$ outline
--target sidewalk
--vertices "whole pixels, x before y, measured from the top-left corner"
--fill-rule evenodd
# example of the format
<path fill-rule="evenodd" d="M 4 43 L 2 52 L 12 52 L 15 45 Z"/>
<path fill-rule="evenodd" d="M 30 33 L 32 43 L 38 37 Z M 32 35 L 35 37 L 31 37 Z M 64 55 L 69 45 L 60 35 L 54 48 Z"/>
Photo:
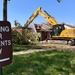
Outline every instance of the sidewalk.
<path fill-rule="evenodd" d="M 45 46 L 46 48 L 43 47 L 43 49 L 32 49 L 23 51 L 13 52 L 13 56 L 14 55 L 27 54 L 35 52 L 37 52 L 41 51 L 39 52 L 44 51 L 56 50 L 60 50 L 58 51 L 63 50 L 69 50 L 75 52 L 75 46 L 63 45 L 57 44 L 59 45 L 56 44 L 55 46 L 54 44 L 50 46 L 50 44 L 48 49 L 47 46 Z M 47 45 L 48 45 L 48 44 L 47 43 Z"/>
<path fill-rule="evenodd" d="M 13 55 L 18 55 L 23 54 L 27 54 L 35 52 L 44 51 L 49 51 L 50 49 L 32 49 L 34 50 L 29 50 L 16 52 L 13 52 Z M 51 50 L 52 50 L 53 49 L 51 49 Z"/>

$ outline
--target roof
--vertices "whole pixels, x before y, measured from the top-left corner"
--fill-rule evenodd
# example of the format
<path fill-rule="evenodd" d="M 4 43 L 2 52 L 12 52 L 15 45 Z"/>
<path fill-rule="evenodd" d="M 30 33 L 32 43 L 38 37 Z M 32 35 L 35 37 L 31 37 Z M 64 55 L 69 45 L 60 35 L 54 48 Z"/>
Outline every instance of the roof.
<path fill-rule="evenodd" d="M 75 26 L 69 25 L 70 24 L 65 24 L 65 26 L 73 28 L 75 28 Z"/>
<path fill-rule="evenodd" d="M 52 26 L 48 24 L 50 23 L 43 23 L 41 24 L 34 24 L 37 31 L 48 31 L 46 32 L 51 31 L 49 30 L 53 27 Z"/>

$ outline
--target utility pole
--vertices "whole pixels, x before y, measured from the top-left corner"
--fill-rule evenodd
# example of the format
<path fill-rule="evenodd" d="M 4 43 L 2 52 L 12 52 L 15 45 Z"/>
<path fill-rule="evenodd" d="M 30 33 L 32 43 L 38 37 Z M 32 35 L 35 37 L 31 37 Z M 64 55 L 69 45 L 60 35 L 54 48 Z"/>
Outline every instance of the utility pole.
<path fill-rule="evenodd" d="M 3 21 L 7 21 L 7 0 L 3 0 Z M 2 71 L 2 67 L 0 67 L 0 75 L 3 75 Z M 0 57 L 1 59 L 1 55 Z"/>
<path fill-rule="evenodd" d="M 3 21 L 7 21 L 7 1 L 11 1 L 9 0 L 3 0 Z M 0 75 L 3 75 L 2 71 L 2 67 L 0 67 Z M 1 55 L 0 57 L 1 59 Z"/>
<path fill-rule="evenodd" d="M 7 21 L 7 0 L 3 0 L 3 21 Z"/>
<path fill-rule="evenodd" d="M 3 0 L 3 21 L 7 21 L 7 1 L 11 1 L 9 0 Z"/>

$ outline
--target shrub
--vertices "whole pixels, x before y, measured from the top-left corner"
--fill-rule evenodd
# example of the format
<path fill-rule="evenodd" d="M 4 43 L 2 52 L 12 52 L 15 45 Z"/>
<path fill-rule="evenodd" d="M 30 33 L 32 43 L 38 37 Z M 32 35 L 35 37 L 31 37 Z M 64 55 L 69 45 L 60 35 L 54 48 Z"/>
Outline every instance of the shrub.
<path fill-rule="evenodd" d="M 18 32 L 14 30 L 12 30 L 13 39 L 12 37 L 13 44 L 24 45 L 25 44 L 29 44 L 29 43 L 28 39 Z"/>

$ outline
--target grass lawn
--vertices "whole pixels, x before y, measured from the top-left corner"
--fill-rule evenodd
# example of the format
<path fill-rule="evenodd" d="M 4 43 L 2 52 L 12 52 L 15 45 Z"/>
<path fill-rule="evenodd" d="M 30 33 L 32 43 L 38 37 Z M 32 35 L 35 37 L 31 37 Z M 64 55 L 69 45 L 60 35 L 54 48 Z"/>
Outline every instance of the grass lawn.
<path fill-rule="evenodd" d="M 32 49 L 41 49 L 41 47 L 36 45 L 13 45 L 13 51 L 20 51 Z"/>
<path fill-rule="evenodd" d="M 75 53 L 70 51 L 63 51 L 51 50 L 53 51 L 39 52 L 30 54 L 22 55 L 18 55 L 13 57 L 13 61 L 12 64 L 7 66 L 3 68 L 3 75 L 75 75 Z"/>

